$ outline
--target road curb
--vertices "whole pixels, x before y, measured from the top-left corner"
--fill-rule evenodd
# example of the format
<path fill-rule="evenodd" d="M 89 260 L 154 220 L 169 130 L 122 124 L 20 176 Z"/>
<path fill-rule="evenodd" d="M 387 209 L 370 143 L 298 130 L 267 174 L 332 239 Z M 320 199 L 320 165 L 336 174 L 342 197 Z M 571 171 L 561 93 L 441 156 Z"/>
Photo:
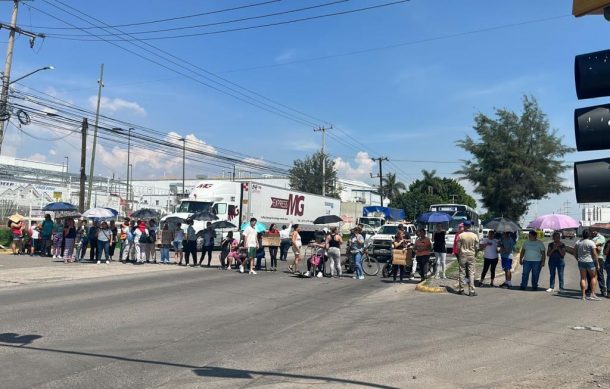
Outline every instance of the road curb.
<path fill-rule="evenodd" d="M 416 285 L 415 289 L 418 291 L 426 293 L 446 293 L 446 288 L 444 287 L 434 287 L 425 285 L 426 281 L 422 281 Z"/>

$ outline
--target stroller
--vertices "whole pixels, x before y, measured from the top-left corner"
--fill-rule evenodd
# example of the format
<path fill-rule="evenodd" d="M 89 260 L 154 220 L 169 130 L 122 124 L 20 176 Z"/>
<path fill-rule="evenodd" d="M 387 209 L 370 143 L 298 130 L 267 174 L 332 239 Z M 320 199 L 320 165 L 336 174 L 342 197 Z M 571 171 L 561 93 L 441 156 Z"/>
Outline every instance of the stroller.
<path fill-rule="evenodd" d="M 305 252 L 305 256 L 307 259 L 307 272 L 302 275 L 305 277 L 316 277 L 320 278 L 325 276 L 324 272 L 326 256 L 325 248 L 320 247 L 314 243 L 307 246 Z"/>

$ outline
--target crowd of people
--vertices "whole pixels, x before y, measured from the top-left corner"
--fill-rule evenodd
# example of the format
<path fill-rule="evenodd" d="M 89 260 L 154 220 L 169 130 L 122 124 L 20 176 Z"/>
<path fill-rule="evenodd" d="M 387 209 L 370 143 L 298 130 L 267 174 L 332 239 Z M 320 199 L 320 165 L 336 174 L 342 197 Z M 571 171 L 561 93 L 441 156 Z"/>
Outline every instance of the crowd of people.
<path fill-rule="evenodd" d="M 51 257 L 68 263 L 84 261 L 89 250 L 88 260 L 100 264 L 113 262 L 118 247 L 117 261 L 136 264 L 157 263 L 196 267 L 211 267 L 213 251 L 217 234 L 209 221 L 201 234 L 196 232 L 190 219 L 186 219 L 186 229 L 178 222 L 172 230 L 166 222 L 159 229 L 155 220 L 131 220 L 127 217 L 122 223 L 82 219 L 77 222 L 71 218 L 54 221 L 48 213 L 41 223 L 33 221 L 27 230 L 24 221 L 8 221 L 13 236 L 12 247 L 13 255 L 25 254 Z M 265 232 L 280 239 L 278 244 L 263 246 L 263 231 L 257 229 L 257 219 L 253 217 L 238 237 L 231 231 L 221 238 L 219 255 L 220 269 L 228 270 L 232 269 L 253 274 L 262 269 L 262 259 L 267 260 L 265 247 L 269 254 L 269 267 L 265 261 L 266 270 L 277 271 L 278 261 L 287 261 L 290 248 L 295 257 L 287 269 L 296 275 L 342 277 L 342 246 L 354 262 L 355 273 L 353 278 L 360 280 L 365 279 L 361 259 L 365 249 L 362 225 L 355 227 L 346 243 L 336 227 L 327 230 L 309 245 L 313 254 L 305 259 L 308 271 L 300 272 L 304 256 L 300 225 L 283 226 L 278 230 L 273 223 Z M 575 256 L 579 270 L 582 299 L 600 300 L 595 291 L 599 288 L 601 297 L 609 297 L 610 281 L 610 261 L 604 261 L 610 250 L 610 241 L 596 231 L 584 230 L 581 239 L 571 248 L 561 242 L 560 232 L 555 232 L 546 248 L 534 230 L 530 232 L 519 253 L 519 262 L 522 267 L 522 276 L 519 288 L 524 291 L 530 282 L 533 290 L 538 290 L 541 269 L 548 263 L 550 276 L 548 292 L 555 292 L 555 279 L 558 278 L 560 293 L 565 291 L 564 279 L 565 257 L 567 252 Z M 480 240 L 477 233 L 471 231 L 471 222 L 466 221 L 458 226 L 452 251 L 459 263 L 458 293 L 463 294 L 467 286 L 470 296 L 476 296 L 476 286 L 484 286 L 488 271 L 490 276 L 489 286 L 495 286 L 496 268 L 500 262 L 506 280 L 498 287 L 512 288 L 513 252 L 516 244 L 515 235 L 507 231 L 501 234 L 491 231 Z M 411 279 L 417 267 L 421 280 L 428 278 L 431 253 L 436 257 L 431 274 L 436 278 L 446 278 L 445 230 L 438 224 L 429 238 L 425 229 L 419 229 L 414 244 L 401 224 L 392 244 L 395 250 L 412 250 L 414 257 L 412 262 Z M 475 281 L 475 263 L 478 252 L 483 251 L 483 268 L 479 280 Z M 407 273 L 406 265 L 392 265 L 393 282 Z M 157 261 L 157 244 L 159 248 L 159 261 Z"/>

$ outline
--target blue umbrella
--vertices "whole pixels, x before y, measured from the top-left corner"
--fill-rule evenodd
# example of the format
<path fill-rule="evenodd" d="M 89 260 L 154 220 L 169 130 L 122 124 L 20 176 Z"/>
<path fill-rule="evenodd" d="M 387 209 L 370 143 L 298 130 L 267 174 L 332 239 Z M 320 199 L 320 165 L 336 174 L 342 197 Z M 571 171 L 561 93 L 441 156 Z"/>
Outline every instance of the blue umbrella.
<path fill-rule="evenodd" d="M 77 207 L 74 205 L 69 203 L 63 202 L 55 202 L 53 203 L 47 204 L 42 210 L 46 212 L 60 212 L 73 211 L 77 211 Z"/>
<path fill-rule="evenodd" d="M 111 213 L 112 211 L 113 217 L 117 217 L 119 213 L 117 210 L 110 208 L 104 208 L 110 211 Z"/>
<path fill-rule="evenodd" d="M 263 223 L 257 222 L 254 228 L 255 228 L 256 232 L 257 232 L 261 233 L 266 231 L 267 229 L 267 228 Z M 248 222 L 246 222 L 241 225 L 240 230 L 243 231 L 251 224 Z"/>
<path fill-rule="evenodd" d="M 421 214 L 417 220 L 417 221 L 421 223 L 443 223 L 448 222 L 452 220 L 452 218 L 449 214 L 442 212 L 428 212 Z"/>

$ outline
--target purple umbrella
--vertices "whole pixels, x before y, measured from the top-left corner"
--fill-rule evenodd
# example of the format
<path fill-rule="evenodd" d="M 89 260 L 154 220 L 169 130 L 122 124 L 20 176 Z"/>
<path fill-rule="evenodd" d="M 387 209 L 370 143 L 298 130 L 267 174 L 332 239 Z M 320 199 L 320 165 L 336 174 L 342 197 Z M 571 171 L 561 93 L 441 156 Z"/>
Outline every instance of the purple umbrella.
<path fill-rule="evenodd" d="M 569 216 L 560 214 L 551 214 L 547 215 L 544 215 L 537 218 L 527 226 L 531 228 L 542 229 L 548 229 L 557 230 L 578 228 L 580 224 L 576 220 Z"/>

